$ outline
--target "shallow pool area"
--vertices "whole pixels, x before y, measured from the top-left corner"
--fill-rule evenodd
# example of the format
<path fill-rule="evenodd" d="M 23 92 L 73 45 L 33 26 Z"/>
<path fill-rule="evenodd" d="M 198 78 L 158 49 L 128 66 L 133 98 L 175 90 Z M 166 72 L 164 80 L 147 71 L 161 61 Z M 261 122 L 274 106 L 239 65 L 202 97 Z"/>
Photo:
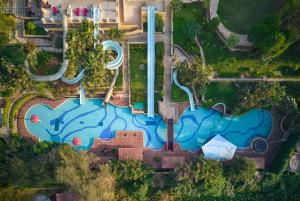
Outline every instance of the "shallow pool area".
<path fill-rule="evenodd" d="M 72 140 L 76 137 L 80 138 L 81 142 L 79 149 L 88 150 L 92 145 L 95 137 L 104 140 L 108 140 L 113 139 L 117 130 L 140 131 L 144 131 L 144 147 L 159 151 L 164 145 L 166 141 L 166 123 L 160 115 L 156 115 L 148 118 L 146 114 L 132 114 L 130 107 L 120 107 L 110 104 L 103 108 L 102 106 L 102 99 L 87 99 L 85 105 L 79 105 L 79 99 L 68 99 L 55 109 L 43 104 L 37 104 L 32 106 L 27 112 L 24 120 L 27 129 L 32 135 L 37 137 L 42 141 L 51 141 L 72 144 Z M 187 108 L 174 126 L 174 136 L 175 142 L 180 144 L 181 148 L 185 150 L 194 151 L 199 150 L 201 146 L 217 134 L 221 135 L 240 148 L 250 146 L 251 140 L 255 137 L 259 136 L 265 138 L 270 134 L 272 127 L 272 118 L 269 112 L 259 109 L 252 110 L 240 116 L 234 117 L 222 117 L 220 113 L 212 109 L 208 110 L 203 108 L 199 108 L 192 112 Z M 41 121 L 34 123 L 31 120 L 32 115 L 37 115 Z"/>

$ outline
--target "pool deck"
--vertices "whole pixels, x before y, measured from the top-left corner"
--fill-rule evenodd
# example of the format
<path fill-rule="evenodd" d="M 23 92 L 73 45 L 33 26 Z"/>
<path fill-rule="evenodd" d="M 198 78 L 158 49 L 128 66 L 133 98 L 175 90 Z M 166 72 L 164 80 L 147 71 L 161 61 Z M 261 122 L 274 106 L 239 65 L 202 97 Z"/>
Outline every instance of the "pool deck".
<path fill-rule="evenodd" d="M 114 158 L 123 160 L 128 159 L 134 159 L 141 160 L 145 163 L 150 164 L 156 168 L 162 168 L 163 164 L 162 161 L 169 161 L 170 157 L 176 160 L 180 157 L 183 157 L 186 162 L 192 161 L 201 154 L 201 150 L 196 153 L 182 150 L 178 144 L 174 144 L 174 151 L 168 151 L 166 145 L 159 151 L 152 150 L 144 147 L 143 131 L 118 131 L 115 138 L 107 141 L 96 139 L 93 146 L 89 151 L 90 153 L 94 153 L 101 163 Z M 279 110 L 273 109 L 270 111 L 273 118 L 273 125 L 272 132 L 267 139 L 269 147 L 268 151 L 264 154 L 255 154 L 250 147 L 236 152 L 235 155 L 242 156 L 246 156 L 251 158 L 257 162 L 257 167 L 260 169 L 264 169 L 270 166 L 276 155 L 282 143 L 282 139 L 286 139 L 286 135 L 281 131 L 280 126 L 281 119 L 284 114 L 280 114 Z M 18 114 L 17 122 L 18 128 L 18 132 L 27 139 L 36 142 L 40 140 L 31 134 L 26 128 L 24 118 L 28 110 L 35 104 L 45 104 L 54 109 L 69 98 L 54 99 L 52 100 L 44 98 L 33 98 L 24 104 Z M 128 103 L 126 99 L 121 97 L 117 98 L 111 99 L 111 103 L 120 106 L 128 106 Z M 178 115 L 181 115 L 188 105 L 187 103 L 178 103 Z M 115 152 L 110 150 L 115 149 Z"/>

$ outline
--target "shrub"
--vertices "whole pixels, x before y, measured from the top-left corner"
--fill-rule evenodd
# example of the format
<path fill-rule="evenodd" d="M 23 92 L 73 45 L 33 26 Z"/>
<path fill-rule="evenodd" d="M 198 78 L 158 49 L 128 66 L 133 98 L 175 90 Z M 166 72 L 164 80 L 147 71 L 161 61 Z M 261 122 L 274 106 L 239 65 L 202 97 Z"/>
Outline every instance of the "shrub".
<path fill-rule="evenodd" d="M 26 28 L 28 31 L 32 31 L 37 28 L 36 27 L 36 26 L 33 22 L 29 21 L 26 23 Z"/>
<path fill-rule="evenodd" d="M 11 104 L 11 102 L 9 98 L 6 98 L 5 101 L 5 105 L 3 111 L 3 123 L 5 127 L 8 127 L 9 117 L 9 111 Z"/>
<path fill-rule="evenodd" d="M 153 156 L 153 161 L 157 163 L 160 163 L 161 161 L 161 157 L 159 156 Z"/>
<path fill-rule="evenodd" d="M 9 126 L 13 131 L 15 128 L 14 122 L 17 117 L 19 111 L 24 104 L 31 99 L 36 96 L 38 95 L 35 94 L 30 94 L 26 95 L 21 98 L 14 103 L 12 107 L 10 113 Z"/>
<path fill-rule="evenodd" d="M 214 18 L 210 20 L 212 21 L 209 21 L 208 25 L 208 29 L 211 31 L 216 31 L 217 28 L 220 23 L 220 21 L 219 17 L 214 17 Z"/>
<path fill-rule="evenodd" d="M 271 171 L 277 174 L 281 174 L 281 173 L 285 172 L 289 164 L 289 161 L 292 156 L 293 155 L 297 144 L 300 140 L 300 136 L 299 132 L 294 132 L 296 133 L 290 133 L 290 134 L 287 140 L 282 144 L 280 149 L 279 152 L 274 160 L 273 165 L 272 163 Z"/>
<path fill-rule="evenodd" d="M 240 40 L 238 36 L 233 34 L 232 33 L 226 41 L 226 45 L 230 48 L 234 48 L 233 47 L 239 44 Z"/>
<path fill-rule="evenodd" d="M 34 42 L 27 42 L 24 46 L 24 52 L 27 54 L 33 52 L 37 49 L 37 44 Z"/>

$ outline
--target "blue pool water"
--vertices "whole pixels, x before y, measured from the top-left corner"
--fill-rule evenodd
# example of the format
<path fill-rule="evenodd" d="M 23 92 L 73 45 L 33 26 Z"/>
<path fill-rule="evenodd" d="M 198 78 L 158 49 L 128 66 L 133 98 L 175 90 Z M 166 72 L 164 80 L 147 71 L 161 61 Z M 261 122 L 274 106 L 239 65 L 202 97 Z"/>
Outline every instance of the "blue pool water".
<path fill-rule="evenodd" d="M 33 106 L 26 112 L 25 122 L 26 126 L 30 133 L 37 137 L 42 141 L 65 142 L 71 144 L 74 137 L 79 137 L 81 141 L 80 149 L 88 150 L 92 145 L 94 137 L 106 140 L 113 138 L 117 130 L 140 130 L 144 132 L 144 146 L 154 150 L 158 150 L 162 148 L 166 141 L 166 125 L 160 114 L 150 118 L 143 114 L 132 114 L 129 107 L 118 107 L 108 103 L 106 108 L 101 107 L 102 103 L 102 99 L 87 99 L 86 105 L 79 105 L 79 99 L 68 99 L 54 110 L 47 105 L 39 104 Z M 266 138 L 270 133 L 272 126 L 272 118 L 268 111 L 258 109 L 254 109 L 243 115 L 235 117 L 222 117 L 216 110 L 207 110 L 202 107 L 192 112 L 188 109 L 184 111 L 181 117 L 174 126 L 174 138 L 176 143 L 179 143 L 182 149 L 193 151 L 197 150 L 210 139 L 217 134 L 221 135 L 240 148 L 249 146 L 253 137 L 260 136 Z M 36 124 L 32 123 L 30 117 L 34 114 L 38 115 L 41 121 Z"/>

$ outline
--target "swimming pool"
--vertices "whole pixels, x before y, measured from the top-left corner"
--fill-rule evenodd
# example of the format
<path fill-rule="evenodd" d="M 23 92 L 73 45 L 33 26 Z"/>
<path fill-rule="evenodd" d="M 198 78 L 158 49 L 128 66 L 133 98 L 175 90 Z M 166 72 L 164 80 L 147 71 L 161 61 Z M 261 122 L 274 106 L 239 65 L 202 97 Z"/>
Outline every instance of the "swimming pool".
<path fill-rule="evenodd" d="M 132 114 L 130 107 L 119 107 L 108 103 L 106 108 L 101 107 L 103 99 L 87 99 L 85 105 L 79 105 L 79 99 L 68 99 L 54 110 L 48 106 L 43 104 L 38 104 L 31 107 L 27 112 L 24 120 L 26 127 L 31 134 L 37 137 L 42 141 L 51 141 L 71 144 L 74 137 L 80 138 L 81 142 L 79 149 L 88 150 L 92 145 L 94 138 L 99 138 L 105 140 L 113 138 L 117 130 L 140 130 L 144 132 L 144 147 L 156 150 L 160 150 L 166 142 L 166 125 L 160 114 L 150 118 L 145 114 Z M 174 126 L 174 138 L 176 143 L 179 143 L 182 149 L 193 151 L 197 150 L 210 139 L 219 133 L 238 147 L 245 147 L 250 145 L 250 141 L 255 137 L 260 136 L 266 138 L 269 134 L 272 128 L 272 118 L 269 112 L 258 109 L 254 109 L 243 115 L 235 117 L 222 117 L 216 110 L 207 110 L 203 108 L 199 108 L 192 112 L 186 109 L 178 121 Z M 39 116 L 40 122 L 36 124 L 31 121 L 31 116 L 35 114 Z"/>

